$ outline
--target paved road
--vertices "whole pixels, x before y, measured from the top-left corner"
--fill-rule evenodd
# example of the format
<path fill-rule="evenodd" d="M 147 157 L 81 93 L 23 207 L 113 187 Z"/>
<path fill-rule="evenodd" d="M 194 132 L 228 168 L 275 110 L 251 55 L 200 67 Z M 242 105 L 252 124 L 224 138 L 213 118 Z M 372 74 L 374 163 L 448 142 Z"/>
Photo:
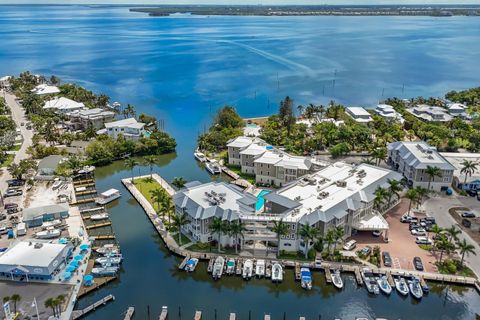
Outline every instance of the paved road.
<path fill-rule="evenodd" d="M 12 118 L 15 122 L 20 131 L 23 138 L 23 142 L 21 148 L 16 154 L 14 160 L 15 163 L 19 163 L 23 159 L 27 158 L 26 152 L 28 147 L 32 145 L 33 131 L 26 129 L 26 126 L 21 126 L 21 122 L 25 123 L 28 121 L 26 117 L 23 109 L 15 99 L 16 97 L 12 94 L 6 92 L 0 89 L 0 94 L 4 97 L 11 111 Z M 4 192 L 7 187 L 6 181 L 12 178 L 6 169 L 2 176 L 0 176 L 0 192 Z"/>
<path fill-rule="evenodd" d="M 451 197 L 441 196 L 428 199 L 425 203 L 424 206 L 428 215 L 436 218 L 436 221 L 439 226 L 445 228 L 455 225 L 458 229 L 462 230 L 458 225 L 458 224 L 448 212 L 448 209 L 455 206 L 463 206 L 469 208 L 478 214 L 480 211 L 480 202 L 474 197 L 463 197 L 459 196 Z M 476 255 L 465 256 L 465 260 L 471 269 L 480 277 L 480 245 L 470 237 L 467 233 L 462 231 L 458 238 L 461 240 L 465 239 L 465 240 L 475 246 Z"/>

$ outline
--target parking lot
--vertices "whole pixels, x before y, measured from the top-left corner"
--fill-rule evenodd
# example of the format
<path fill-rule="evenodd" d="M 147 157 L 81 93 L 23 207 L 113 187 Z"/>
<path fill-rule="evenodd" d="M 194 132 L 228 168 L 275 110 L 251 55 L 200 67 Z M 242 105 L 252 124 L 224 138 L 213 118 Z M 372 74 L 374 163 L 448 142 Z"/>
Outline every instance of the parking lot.
<path fill-rule="evenodd" d="M 392 267 L 413 270 L 413 258 L 417 256 L 422 260 L 425 270 L 430 272 L 437 271 L 435 264 L 436 259 L 434 255 L 428 251 L 421 249 L 415 242 L 415 236 L 411 235 L 408 223 L 400 223 L 400 217 L 408 211 L 409 200 L 403 199 L 399 204 L 387 213 L 386 219 L 389 224 L 388 243 L 384 240 L 383 236 L 375 237 L 369 232 L 360 232 L 351 238 L 357 241 L 357 251 L 368 245 L 372 247 L 378 245 L 382 251 L 388 251 L 392 258 Z M 417 214 L 418 219 L 423 217 Z"/>

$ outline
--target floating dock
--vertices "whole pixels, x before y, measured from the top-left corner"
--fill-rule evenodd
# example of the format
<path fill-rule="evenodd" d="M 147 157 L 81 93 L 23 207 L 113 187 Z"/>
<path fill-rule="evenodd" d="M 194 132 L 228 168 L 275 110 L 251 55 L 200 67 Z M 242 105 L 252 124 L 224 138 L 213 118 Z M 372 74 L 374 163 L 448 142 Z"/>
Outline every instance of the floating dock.
<path fill-rule="evenodd" d="M 72 313 L 72 319 L 75 320 L 80 318 L 90 312 L 95 310 L 99 307 L 104 305 L 109 302 L 114 300 L 115 299 L 113 295 L 109 294 L 109 295 L 94 303 L 81 310 L 74 310 Z"/>
<path fill-rule="evenodd" d="M 300 281 L 301 277 L 300 268 L 301 270 L 300 264 L 299 262 L 295 262 L 295 280 Z"/>
<path fill-rule="evenodd" d="M 109 226 L 112 224 L 111 221 L 106 222 L 102 223 L 101 223 L 85 226 L 85 229 L 88 230 L 89 230 L 102 227 Z"/>
<path fill-rule="evenodd" d="M 271 318 L 269 314 L 265 314 L 264 316 L 264 320 L 270 320 Z"/>
<path fill-rule="evenodd" d="M 97 277 L 99 278 L 94 278 L 93 284 L 90 286 L 82 286 L 79 291 L 78 296 L 79 298 L 95 290 L 116 279 L 116 277 Z M 85 274 L 90 274 L 92 269 L 94 265 L 94 260 L 90 259 L 88 262 L 86 269 Z"/>
<path fill-rule="evenodd" d="M 229 320 L 236 320 L 236 314 L 234 313 L 230 313 L 229 318 Z"/>
<path fill-rule="evenodd" d="M 187 262 L 190 258 L 190 256 L 188 253 L 183 260 L 179 265 L 178 268 L 182 270 L 184 269 Z"/>
<path fill-rule="evenodd" d="M 168 316 L 168 308 L 165 306 L 163 306 L 162 309 L 162 311 L 159 317 L 159 320 L 166 320 Z"/>
<path fill-rule="evenodd" d="M 328 268 L 325 268 L 325 272 L 326 282 L 328 283 L 332 283 L 332 277 L 331 270 L 328 266 Z"/>
<path fill-rule="evenodd" d="M 202 312 L 200 311 L 196 311 L 194 316 L 194 320 L 201 320 L 202 318 Z"/>

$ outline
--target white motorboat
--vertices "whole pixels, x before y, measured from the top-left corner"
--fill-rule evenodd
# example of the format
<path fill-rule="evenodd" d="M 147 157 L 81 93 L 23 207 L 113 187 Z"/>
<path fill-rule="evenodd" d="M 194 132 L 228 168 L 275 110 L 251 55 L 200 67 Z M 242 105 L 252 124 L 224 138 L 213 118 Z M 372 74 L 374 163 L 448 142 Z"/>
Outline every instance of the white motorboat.
<path fill-rule="evenodd" d="M 197 150 L 197 151 L 194 152 L 194 156 L 198 161 L 202 162 L 206 162 L 207 160 L 206 156 L 202 153 Z"/>
<path fill-rule="evenodd" d="M 97 198 L 96 199 L 96 203 L 103 205 L 104 205 L 113 201 L 121 196 L 120 192 L 116 189 L 114 189 L 112 188 L 100 194 L 101 195 Z"/>
<path fill-rule="evenodd" d="M 233 258 L 229 258 L 226 265 L 226 274 L 230 275 L 235 273 L 235 266 L 236 264 L 234 259 Z"/>
<path fill-rule="evenodd" d="M 215 280 L 220 279 L 223 273 L 225 263 L 225 259 L 221 256 L 218 256 L 216 259 L 213 267 L 212 276 Z"/>
<path fill-rule="evenodd" d="M 246 259 L 243 265 L 242 275 L 243 279 L 248 280 L 252 278 L 253 270 L 253 261 L 249 259 Z"/>
<path fill-rule="evenodd" d="M 410 292 L 416 299 L 421 299 L 423 296 L 423 292 L 419 279 L 415 277 L 412 277 L 412 279 L 408 281 Z"/>
<path fill-rule="evenodd" d="M 312 281 L 311 272 L 309 268 L 303 267 L 300 269 L 301 279 L 301 287 L 307 290 L 311 290 L 312 288 Z"/>
<path fill-rule="evenodd" d="M 212 162 L 206 162 L 206 168 L 209 173 L 213 175 L 222 173 L 221 172 L 221 168 L 219 164 L 215 161 L 210 161 Z"/>
<path fill-rule="evenodd" d="M 200 260 L 196 258 L 192 258 L 188 260 L 185 265 L 184 270 L 188 272 L 193 272 L 195 269 L 199 261 Z"/>
<path fill-rule="evenodd" d="M 95 250 L 98 253 L 103 255 L 111 253 L 112 254 L 118 254 L 119 249 L 118 246 L 117 246 L 113 244 L 105 244 L 105 245 Z"/>
<path fill-rule="evenodd" d="M 277 262 L 274 262 L 272 266 L 272 282 L 282 282 L 283 280 L 283 269 L 281 265 Z"/>
<path fill-rule="evenodd" d="M 361 273 L 362 277 L 368 292 L 371 293 L 375 294 L 379 294 L 379 288 L 374 276 L 372 272 L 367 269 L 363 269 Z"/>
<path fill-rule="evenodd" d="M 45 222 L 42 224 L 42 228 L 44 229 L 53 228 L 51 227 L 56 227 L 62 224 L 62 221 L 58 219 L 56 219 L 54 220 Z"/>
<path fill-rule="evenodd" d="M 105 220 L 103 219 L 108 219 L 109 217 L 108 213 L 105 212 L 105 213 L 91 215 L 90 218 L 90 220 L 94 221 Z"/>
<path fill-rule="evenodd" d="M 51 239 L 59 237 L 61 233 L 61 231 L 52 227 L 50 227 L 46 229 L 48 230 L 38 232 L 36 233 L 36 237 L 40 239 Z"/>
<path fill-rule="evenodd" d="M 102 257 L 95 259 L 95 263 L 104 265 L 104 266 L 108 265 L 112 265 L 113 266 L 121 264 L 122 260 L 123 262 L 123 257 L 121 254 L 115 253 L 108 253 Z"/>
<path fill-rule="evenodd" d="M 114 266 L 109 266 L 107 267 L 98 267 L 92 268 L 91 273 L 94 276 L 114 276 L 118 271 L 118 267 Z"/>
<path fill-rule="evenodd" d="M 259 278 L 264 276 L 265 274 L 265 261 L 266 260 L 260 259 L 256 261 L 255 274 Z"/>
<path fill-rule="evenodd" d="M 392 287 L 391 286 L 388 282 L 387 277 L 384 275 L 377 279 L 377 283 L 379 287 L 380 290 L 384 293 L 388 295 L 390 295 L 392 291 Z"/>
<path fill-rule="evenodd" d="M 395 277 L 394 279 L 395 283 L 395 287 L 398 292 L 402 295 L 406 296 L 409 294 L 409 290 L 408 285 L 404 278 L 402 277 Z"/>
<path fill-rule="evenodd" d="M 339 289 L 342 289 L 343 287 L 343 281 L 340 274 L 340 272 L 337 268 L 337 270 L 333 270 L 331 273 L 332 281 L 333 285 Z"/>

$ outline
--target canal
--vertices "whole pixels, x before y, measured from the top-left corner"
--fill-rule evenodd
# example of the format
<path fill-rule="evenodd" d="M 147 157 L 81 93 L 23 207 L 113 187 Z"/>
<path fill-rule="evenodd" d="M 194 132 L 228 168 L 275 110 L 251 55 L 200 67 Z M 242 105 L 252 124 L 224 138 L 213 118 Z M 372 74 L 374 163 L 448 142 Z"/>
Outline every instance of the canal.
<path fill-rule="evenodd" d="M 246 282 L 236 277 L 225 277 L 215 283 L 206 271 L 206 264 L 199 264 L 195 272 L 188 274 L 177 269 L 180 259 L 169 253 L 141 208 L 120 182 L 121 178 L 130 177 L 131 173 L 123 167 L 123 162 L 117 162 L 111 165 L 96 169 L 97 190 L 103 191 L 109 188 L 116 188 L 122 191 L 122 197 L 108 209 L 113 223 L 113 227 L 125 258 L 119 279 L 113 283 L 87 296 L 80 301 L 79 305 L 84 306 L 110 293 L 116 297 L 115 302 L 103 307 L 87 317 L 87 319 L 119 319 L 128 306 L 136 306 L 135 319 L 157 319 L 163 305 L 167 305 L 170 311 L 169 319 L 192 319 L 195 310 L 202 310 L 206 319 L 222 319 L 227 319 L 229 312 L 235 312 L 240 319 L 260 319 L 266 313 L 270 313 L 273 319 L 283 319 L 284 313 L 287 319 L 297 319 L 301 314 L 309 319 L 354 319 L 359 316 L 395 319 L 474 319 L 476 313 L 480 313 L 480 297 L 472 288 L 431 284 L 431 293 L 419 302 L 410 297 L 404 298 L 394 293 L 390 296 L 370 296 L 362 286 L 358 288 L 352 275 L 344 275 L 345 287 L 340 292 L 331 285 L 326 285 L 322 273 L 314 273 L 314 289 L 309 292 L 304 291 L 294 279 L 292 270 L 288 270 L 283 283 L 276 285 L 267 280 L 254 280 Z M 176 176 L 182 176 L 189 180 L 210 181 L 210 176 L 198 165 L 176 165 L 173 154 L 160 157 L 155 171 L 170 181 Z M 134 170 L 135 175 L 148 173 L 149 169 L 144 166 Z"/>

